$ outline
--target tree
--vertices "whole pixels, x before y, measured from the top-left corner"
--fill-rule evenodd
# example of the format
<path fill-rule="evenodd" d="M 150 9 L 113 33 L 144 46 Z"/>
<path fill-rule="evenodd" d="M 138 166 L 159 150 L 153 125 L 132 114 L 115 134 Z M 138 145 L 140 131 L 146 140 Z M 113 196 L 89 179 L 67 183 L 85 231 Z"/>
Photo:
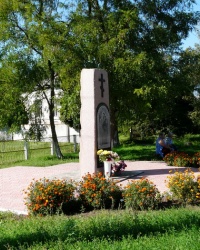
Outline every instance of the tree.
<path fill-rule="evenodd" d="M 200 91 L 199 87 L 200 71 L 200 46 L 196 45 L 195 49 L 189 48 L 187 49 L 181 53 L 178 63 L 179 73 L 183 82 L 184 82 L 188 89 L 187 94 L 185 94 L 185 100 L 187 100 L 192 108 L 188 113 L 188 115 L 193 123 L 196 130 L 195 132 L 198 132 L 200 127 L 199 117 L 200 111 L 200 101 L 199 97 Z"/>
<path fill-rule="evenodd" d="M 62 12 L 65 8 L 63 1 L 51 0 L 37 0 L 15 1 L 2 0 L 0 3 L 1 28 L 0 33 L 1 55 L 1 70 L 6 72 L 8 66 L 10 70 L 10 77 L 4 78 L 6 88 L 6 86 L 11 90 L 11 94 L 16 88 L 18 92 L 15 92 L 17 96 L 16 100 L 22 100 L 22 94 L 25 93 L 40 92 L 47 101 L 49 109 L 49 116 L 53 142 L 55 147 L 55 151 L 58 158 L 62 158 L 63 157 L 59 146 L 54 122 L 55 90 L 56 89 L 61 87 L 58 71 L 60 66 L 66 59 L 63 55 L 65 52 L 67 47 L 65 43 L 67 39 L 67 30 L 66 23 L 62 21 L 63 16 Z M 15 98 L 10 94 L 9 96 L 5 97 L 11 105 L 15 105 Z M 20 105 L 17 105 L 13 111 L 14 113 L 19 109 Z M 18 118 L 17 123 L 24 124 L 20 117 Z M 13 119 L 10 121 L 13 125 L 17 122 Z M 4 123 L 10 126 L 9 122 L 4 119 Z"/>
<path fill-rule="evenodd" d="M 180 47 L 182 39 L 186 38 L 189 32 L 197 22 L 198 16 L 191 8 L 192 1 L 151 0 L 119 1 L 111 1 L 107 0 L 101 1 L 96 0 L 94 1 L 78 1 L 77 9 L 70 16 L 69 27 L 73 49 L 66 67 L 65 79 L 63 78 L 63 83 L 75 80 L 81 68 L 103 68 L 107 70 L 109 76 L 112 137 L 116 134 L 119 124 L 136 123 L 147 121 L 154 127 L 160 125 L 159 121 L 167 112 L 169 108 L 165 100 L 171 99 L 172 103 L 176 99 L 176 95 L 172 95 L 171 86 L 174 90 L 175 79 L 174 68 L 176 65 L 176 58 L 180 51 Z M 79 96 L 76 83 L 69 88 L 69 84 L 67 84 L 67 89 L 77 97 L 72 99 L 67 97 L 63 100 L 69 108 L 69 103 L 73 103 L 76 107 Z M 76 115 L 72 111 L 68 120 L 73 119 Z M 165 119 L 163 126 L 170 122 Z M 175 107 L 170 104 L 171 110 Z"/>
<path fill-rule="evenodd" d="M 56 134 L 54 121 L 55 89 L 60 88 L 65 91 L 61 101 L 63 121 L 70 123 L 77 127 L 79 122 L 80 98 L 79 94 L 80 88 L 80 72 L 82 68 L 102 68 L 107 70 L 109 77 L 112 138 L 116 135 L 119 125 L 131 123 L 139 124 L 147 120 L 153 127 L 163 116 L 163 110 L 168 111 L 168 107 L 164 100 L 175 97 L 170 89 L 174 86 L 176 59 L 182 39 L 187 37 L 188 33 L 197 22 L 198 16 L 190 8 L 193 0 L 166 0 L 128 0 L 83 0 L 79 1 L 37 0 L 16 1 L 0 0 L 0 15 L 2 27 L 0 31 L 1 61 L 0 69 L 6 73 L 6 66 L 10 69 L 10 77 L 5 78 L 5 82 L 10 89 L 16 88 L 18 99 L 23 101 L 20 96 L 23 92 L 30 93 L 37 91 L 41 91 L 48 102 L 52 136 L 58 157 L 63 158 L 59 147 Z M 50 99 L 46 93 L 47 89 L 50 93 Z M 69 4 L 74 4 L 70 9 Z"/>

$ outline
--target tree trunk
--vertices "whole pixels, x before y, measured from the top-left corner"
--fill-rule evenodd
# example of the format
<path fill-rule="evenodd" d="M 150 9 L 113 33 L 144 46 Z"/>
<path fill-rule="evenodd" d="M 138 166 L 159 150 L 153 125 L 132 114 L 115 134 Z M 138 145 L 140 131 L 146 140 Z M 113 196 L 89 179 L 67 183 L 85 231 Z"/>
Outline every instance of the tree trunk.
<path fill-rule="evenodd" d="M 57 158 L 62 159 L 63 157 L 62 152 L 61 152 L 57 137 L 57 135 L 55 127 L 54 116 L 54 112 L 52 108 L 53 107 L 49 107 L 49 114 L 50 114 L 49 116 L 51 129 L 53 144 Z"/>
<path fill-rule="evenodd" d="M 133 140 L 133 128 L 131 126 L 130 131 L 130 140 Z"/>
<path fill-rule="evenodd" d="M 111 125 L 110 123 L 111 133 L 111 147 L 114 147 L 119 145 L 120 144 L 119 142 L 118 127 L 118 126 L 114 112 L 111 111 L 110 119 L 111 123 L 110 121 Z"/>
<path fill-rule="evenodd" d="M 62 159 L 63 157 L 62 152 L 61 152 L 57 137 L 57 133 L 56 132 L 54 119 L 55 97 L 55 74 L 53 68 L 52 70 L 52 65 L 50 61 L 48 61 L 48 64 L 51 76 L 50 79 L 50 99 L 48 103 L 49 105 L 49 117 L 51 130 L 52 136 L 53 144 L 57 158 Z"/>

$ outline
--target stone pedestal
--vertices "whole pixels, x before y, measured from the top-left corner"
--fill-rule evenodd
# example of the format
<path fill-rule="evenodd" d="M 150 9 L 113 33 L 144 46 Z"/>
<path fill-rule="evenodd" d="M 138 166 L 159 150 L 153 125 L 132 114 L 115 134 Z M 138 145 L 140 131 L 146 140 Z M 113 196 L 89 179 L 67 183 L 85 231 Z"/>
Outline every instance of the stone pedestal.
<path fill-rule="evenodd" d="M 99 171 L 103 172 L 103 168 L 100 168 L 97 159 L 97 150 L 110 148 L 111 144 L 110 131 L 110 124 L 109 101 L 109 95 L 108 76 L 106 70 L 96 69 L 83 69 L 81 72 L 81 106 L 80 119 L 81 123 L 80 142 L 80 161 L 81 174 L 84 175 L 89 172 L 90 174 L 95 173 Z"/>

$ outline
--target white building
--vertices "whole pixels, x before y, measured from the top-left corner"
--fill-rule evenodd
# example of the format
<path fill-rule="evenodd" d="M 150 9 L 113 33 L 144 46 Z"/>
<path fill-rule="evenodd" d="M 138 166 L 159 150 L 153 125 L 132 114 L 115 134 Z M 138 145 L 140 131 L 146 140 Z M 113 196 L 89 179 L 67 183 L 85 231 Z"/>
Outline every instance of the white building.
<path fill-rule="evenodd" d="M 24 95 L 24 98 L 26 98 L 26 106 L 27 110 L 29 110 L 32 115 L 31 120 L 30 118 L 29 124 L 25 125 L 20 133 L 16 133 L 12 135 L 12 139 L 15 140 L 19 140 L 24 138 L 26 133 L 29 129 L 31 125 L 31 124 L 38 123 L 43 127 L 45 128 L 45 130 L 43 136 L 44 140 L 48 140 L 52 137 L 51 132 L 49 117 L 49 110 L 47 101 L 44 97 L 43 93 L 34 92 L 28 95 Z M 59 110 L 60 108 L 59 101 L 55 102 L 55 108 L 54 112 L 55 114 L 54 118 L 57 135 L 59 141 L 62 141 L 73 142 L 75 136 L 78 143 L 79 143 L 79 132 L 60 121 L 60 114 Z M 62 94 L 62 90 L 57 90 L 55 91 L 57 100 L 59 100 L 59 96 Z M 48 97 L 48 93 L 47 91 L 47 95 Z"/>

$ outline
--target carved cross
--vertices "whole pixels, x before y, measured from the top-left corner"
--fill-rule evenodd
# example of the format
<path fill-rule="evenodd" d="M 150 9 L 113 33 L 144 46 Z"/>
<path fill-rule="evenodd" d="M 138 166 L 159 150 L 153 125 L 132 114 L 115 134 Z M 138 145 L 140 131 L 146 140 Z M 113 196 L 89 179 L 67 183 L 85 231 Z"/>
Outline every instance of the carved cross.
<path fill-rule="evenodd" d="M 103 83 L 105 82 L 105 79 L 103 79 L 103 74 L 101 74 L 101 78 L 99 78 L 99 80 L 101 83 L 100 87 L 101 91 L 101 97 L 103 97 L 103 94 L 105 90 L 104 89 Z"/>

